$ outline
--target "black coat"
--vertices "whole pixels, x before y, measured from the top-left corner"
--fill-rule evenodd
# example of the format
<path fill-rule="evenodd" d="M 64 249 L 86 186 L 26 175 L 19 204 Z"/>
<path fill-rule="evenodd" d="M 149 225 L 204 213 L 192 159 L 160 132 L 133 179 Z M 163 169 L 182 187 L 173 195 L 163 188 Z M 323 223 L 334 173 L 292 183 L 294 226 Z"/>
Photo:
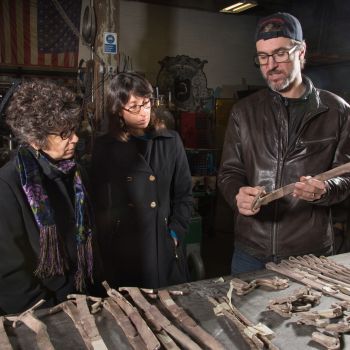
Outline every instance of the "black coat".
<path fill-rule="evenodd" d="M 149 140 L 131 139 L 127 142 L 122 142 L 107 134 L 96 140 L 92 162 L 92 184 L 100 244 L 109 281 L 113 286 L 136 286 L 153 288 L 185 282 L 187 278 L 187 266 L 184 254 L 184 237 L 188 230 L 192 207 L 192 183 L 187 158 L 179 135 L 175 132 L 166 130 L 152 136 Z M 180 243 L 177 249 L 169 233 L 170 229 L 176 232 Z"/>
<path fill-rule="evenodd" d="M 0 314 L 17 313 L 25 310 L 41 299 L 45 299 L 46 303 L 42 306 L 48 307 L 56 304 L 66 299 L 67 294 L 75 293 L 74 282 L 74 275 L 76 271 L 75 215 L 68 191 L 64 190 L 65 186 L 59 186 L 57 181 L 52 181 L 43 175 L 43 185 L 48 195 L 54 214 L 55 222 L 68 255 L 69 269 L 64 276 L 57 276 L 42 280 L 33 274 L 37 266 L 40 247 L 39 242 L 39 231 L 32 212 L 22 188 L 14 159 L 0 169 Z"/>

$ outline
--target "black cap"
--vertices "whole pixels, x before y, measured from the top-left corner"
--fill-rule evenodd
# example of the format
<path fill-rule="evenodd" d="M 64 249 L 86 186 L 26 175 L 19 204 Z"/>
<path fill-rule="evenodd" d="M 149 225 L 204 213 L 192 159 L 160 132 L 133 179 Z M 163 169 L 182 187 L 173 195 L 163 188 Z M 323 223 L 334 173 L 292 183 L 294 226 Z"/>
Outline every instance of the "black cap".
<path fill-rule="evenodd" d="M 279 12 L 274 14 L 260 19 L 258 22 L 255 35 L 255 41 L 262 40 L 268 40 L 272 38 L 283 37 L 290 38 L 300 42 L 303 41 L 303 37 L 302 28 L 300 23 L 298 19 L 291 14 Z M 265 31 L 266 26 L 272 24 L 276 29 L 272 31 Z"/>

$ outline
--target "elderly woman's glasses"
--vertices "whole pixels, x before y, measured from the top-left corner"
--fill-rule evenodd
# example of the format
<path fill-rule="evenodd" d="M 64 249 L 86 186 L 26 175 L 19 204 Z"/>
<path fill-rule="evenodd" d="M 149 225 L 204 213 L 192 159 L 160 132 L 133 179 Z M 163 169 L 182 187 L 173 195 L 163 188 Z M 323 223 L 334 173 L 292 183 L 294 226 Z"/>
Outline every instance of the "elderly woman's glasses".
<path fill-rule="evenodd" d="M 73 136 L 76 132 L 76 127 L 73 127 L 73 128 L 66 130 L 65 130 L 61 132 L 53 132 L 47 133 L 50 135 L 60 136 L 62 140 L 66 140 L 72 138 Z"/>
<path fill-rule="evenodd" d="M 145 99 L 141 105 L 139 105 L 135 104 L 127 108 L 123 107 L 124 110 L 132 114 L 139 114 L 141 110 L 141 108 L 143 108 L 147 110 L 151 108 L 153 104 L 153 100 L 149 99 Z"/>
<path fill-rule="evenodd" d="M 272 54 L 263 53 L 259 53 L 254 56 L 254 63 L 258 66 L 267 65 L 270 57 L 272 57 L 274 61 L 274 62 L 279 63 L 288 62 L 290 59 L 290 54 L 294 52 L 299 46 L 300 45 L 296 45 L 291 48 L 287 50 L 285 49 L 280 49 L 276 52 Z"/>

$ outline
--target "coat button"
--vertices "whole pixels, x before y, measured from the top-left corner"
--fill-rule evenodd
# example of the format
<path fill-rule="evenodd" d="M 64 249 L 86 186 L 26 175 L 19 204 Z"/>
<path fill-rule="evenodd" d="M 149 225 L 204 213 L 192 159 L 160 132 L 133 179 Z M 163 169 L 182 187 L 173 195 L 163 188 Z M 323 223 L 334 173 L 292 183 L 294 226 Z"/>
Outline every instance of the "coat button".
<path fill-rule="evenodd" d="M 155 208 L 156 206 L 156 202 L 152 201 L 150 204 L 151 209 L 152 208 Z"/>
<path fill-rule="evenodd" d="M 126 179 L 127 182 L 130 182 L 134 179 L 130 176 L 127 176 Z"/>
<path fill-rule="evenodd" d="M 150 175 L 149 177 L 149 181 L 153 182 L 154 180 L 155 182 L 155 178 L 156 179 L 154 175 Z"/>

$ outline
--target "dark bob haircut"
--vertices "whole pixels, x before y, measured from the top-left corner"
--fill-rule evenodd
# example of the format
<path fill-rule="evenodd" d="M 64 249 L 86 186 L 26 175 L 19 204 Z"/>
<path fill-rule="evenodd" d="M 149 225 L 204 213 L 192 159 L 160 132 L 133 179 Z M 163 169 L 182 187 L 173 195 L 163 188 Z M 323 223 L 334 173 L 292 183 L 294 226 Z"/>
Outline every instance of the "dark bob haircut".
<path fill-rule="evenodd" d="M 13 95 L 7 108 L 6 115 L 6 120 L 18 142 L 25 144 L 34 144 L 40 148 L 44 148 L 47 144 L 47 136 L 53 132 L 57 133 L 68 132 L 79 126 L 81 115 L 81 107 L 76 101 L 76 95 L 70 90 L 51 81 L 43 80 L 36 80 L 34 81 L 27 81 L 20 84 Z"/>
<path fill-rule="evenodd" d="M 144 77 L 137 73 L 133 72 L 124 72 L 116 75 L 111 82 L 107 92 L 107 108 L 109 119 L 109 133 L 121 141 L 128 141 L 130 135 L 126 127 L 122 116 L 123 108 L 128 102 L 131 96 L 132 95 L 145 98 L 152 98 L 153 90 L 152 86 Z M 150 130 L 155 130 L 164 129 L 165 125 L 161 120 L 157 118 L 153 111 L 152 111 L 149 125 L 147 129 Z"/>

